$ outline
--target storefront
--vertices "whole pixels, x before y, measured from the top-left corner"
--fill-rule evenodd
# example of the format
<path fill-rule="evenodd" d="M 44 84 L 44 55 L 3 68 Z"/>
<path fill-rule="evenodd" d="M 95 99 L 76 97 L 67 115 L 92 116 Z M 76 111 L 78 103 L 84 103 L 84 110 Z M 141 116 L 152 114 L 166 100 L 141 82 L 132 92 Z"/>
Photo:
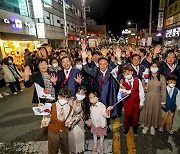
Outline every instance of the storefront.
<path fill-rule="evenodd" d="M 165 30 L 164 45 L 167 46 L 179 46 L 180 48 L 180 25 L 178 26 L 172 27 Z"/>
<path fill-rule="evenodd" d="M 30 18 L 16 14 L 4 10 L 0 10 L 0 56 L 0 60 L 8 56 L 12 56 L 14 58 L 14 62 L 18 65 L 20 65 L 24 64 L 24 49 L 28 48 L 31 52 L 32 51 L 36 50 L 37 45 L 39 42 L 36 36 L 36 30 L 34 22 L 35 21 Z"/>

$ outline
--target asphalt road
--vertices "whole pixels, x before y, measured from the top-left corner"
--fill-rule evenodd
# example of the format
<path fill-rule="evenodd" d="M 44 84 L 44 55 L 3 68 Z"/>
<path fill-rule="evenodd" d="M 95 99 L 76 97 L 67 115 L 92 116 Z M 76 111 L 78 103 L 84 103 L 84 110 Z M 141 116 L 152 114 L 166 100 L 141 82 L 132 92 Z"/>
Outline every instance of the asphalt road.
<path fill-rule="evenodd" d="M 33 87 L 32 88 L 24 89 L 24 92 L 20 93 L 17 95 L 11 95 L 0 99 L 0 154 L 8 154 L 35 153 L 35 154 L 39 153 L 46 154 L 47 152 L 47 130 L 40 128 L 40 124 L 41 118 L 40 116 L 34 116 L 32 109 L 33 105 L 31 102 L 32 97 Z M 120 118 L 120 122 L 117 126 L 117 132 L 119 139 L 118 148 L 120 150 L 113 153 L 130 154 L 180 154 L 180 112 L 177 112 L 175 116 L 174 125 L 175 134 L 170 136 L 167 132 L 161 133 L 157 131 L 155 136 L 150 135 L 150 133 L 144 136 L 141 132 L 142 128 L 141 126 L 139 130 L 139 135 L 135 138 L 131 132 L 126 136 L 123 135 L 123 117 Z M 106 149 L 105 153 L 112 153 L 113 149 L 112 145 L 115 144 L 112 140 L 113 136 L 112 133 L 109 133 L 105 143 Z M 87 141 L 86 146 L 87 153 L 90 153 L 91 148 L 92 144 L 92 136 L 87 129 L 86 136 Z M 114 128 L 114 120 L 111 120 L 111 128 Z"/>

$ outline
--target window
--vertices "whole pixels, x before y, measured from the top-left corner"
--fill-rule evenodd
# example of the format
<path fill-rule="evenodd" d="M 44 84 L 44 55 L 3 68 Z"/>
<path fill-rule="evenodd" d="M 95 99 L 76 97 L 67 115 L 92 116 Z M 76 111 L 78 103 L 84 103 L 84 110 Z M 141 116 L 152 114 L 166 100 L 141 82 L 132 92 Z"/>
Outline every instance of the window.
<path fill-rule="evenodd" d="M 60 23 L 60 20 L 57 20 L 57 23 Z"/>
<path fill-rule="evenodd" d="M 1 1 L 0 4 L 0 8 L 3 9 L 4 9 L 11 12 L 19 14 L 24 16 L 28 16 L 28 13 L 26 0 L 3 0 L 5 1 Z"/>

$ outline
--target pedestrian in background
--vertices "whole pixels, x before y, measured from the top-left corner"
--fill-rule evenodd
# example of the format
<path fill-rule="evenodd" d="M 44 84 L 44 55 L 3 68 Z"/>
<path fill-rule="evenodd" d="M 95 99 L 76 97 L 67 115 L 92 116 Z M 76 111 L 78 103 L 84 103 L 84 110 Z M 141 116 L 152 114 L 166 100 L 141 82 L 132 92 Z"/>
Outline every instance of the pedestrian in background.
<path fill-rule="evenodd" d="M 4 88 L 6 87 L 6 83 L 4 79 L 4 75 L 3 70 L 1 63 L 0 64 L 0 91 L 1 89 L 0 94 L 0 98 L 2 98 L 4 96 L 8 96 L 9 94 L 5 92 L 5 89 Z M 1 93 L 1 91 L 2 91 L 2 92 Z"/>
<path fill-rule="evenodd" d="M 20 86 L 19 78 L 21 78 L 21 75 L 18 69 L 13 62 L 13 59 L 10 55 L 8 58 L 4 58 L 2 62 L 3 64 L 3 69 L 5 82 L 9 84 L 11 91 L 14 95 L 17 95 L 17 91 L 23 92 L 21 91 L 23 91 Z"/>

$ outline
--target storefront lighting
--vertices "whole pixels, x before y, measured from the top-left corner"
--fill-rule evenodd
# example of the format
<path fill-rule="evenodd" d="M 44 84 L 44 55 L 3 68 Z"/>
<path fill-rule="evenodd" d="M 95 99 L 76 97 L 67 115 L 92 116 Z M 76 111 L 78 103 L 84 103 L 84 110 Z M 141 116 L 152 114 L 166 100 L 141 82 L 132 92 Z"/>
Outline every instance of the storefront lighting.
<path fill-rule="evenodd" d="M 155 36 L 160 37 L 163 35 L 160 33 L 159 33 Z"/>

